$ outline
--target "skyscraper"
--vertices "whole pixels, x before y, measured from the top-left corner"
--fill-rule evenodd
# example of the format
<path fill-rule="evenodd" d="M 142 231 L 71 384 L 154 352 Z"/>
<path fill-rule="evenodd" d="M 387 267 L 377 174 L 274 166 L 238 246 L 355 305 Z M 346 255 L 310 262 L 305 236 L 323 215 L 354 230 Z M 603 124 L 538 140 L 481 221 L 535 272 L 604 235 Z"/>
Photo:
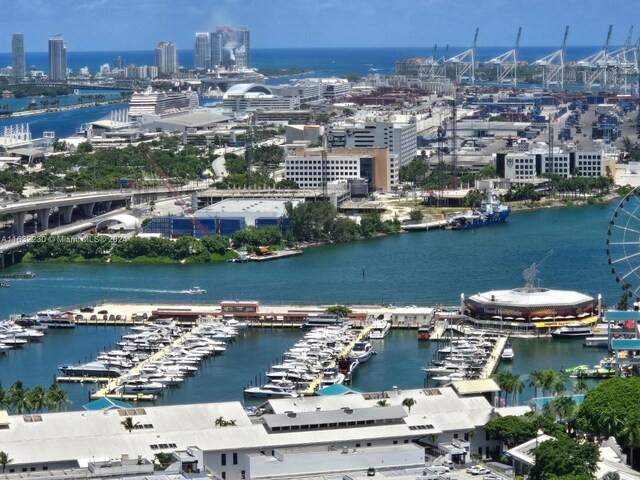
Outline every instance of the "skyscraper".
<path fill-rule="evenodd" d="M 66 46 L 63 39 L 58 35 L 50 37 L 48 47 L 49 45 L 49 79 L 55 81 L 64 81 L 67 77 L 67 57 Z"/>
<path fill-rule="evenodd" d="M 249 30 L 244 27 L 239 27 L 236 32 L 237 38 L 238 43 L 240 47 L 244 47 L 244 51 L 246 60 L 244 67 L 248 68 L 251 64 L 250 34 Z"/>
<path fill-rule="evenodd" d="M 250 67 L 251 63 L 250 44 L 250 32 L 244 27 L 237 28 L 237 30 L 227 25 L 220 25 L 216 27 L 216 34 L 220 36 L 220 40 L 222 48 L 221 62 L 225 67 L 236 66 L 241 68 Z"/>
<path fill-rule="evenodd" d="M 222 53 L 222 35 L 218 33 L 213 32 L 209 34 L 210 38 L 211 55 L 210 53 L 211 65 L 212 67 L 222 65 L 223 54 Z"/>
<path fill-rule="evenodd" d="M 14 33 L 12 37 L 12 71 L 13 77 L 17 80 L 23 79 L 25 76 L 25 64 L 24 41 L 24 35 L 21 33 Z"/>
<path fill-rule="evenodd" d="M 155 51 L 156 59 L 156 65 L 158 68 L 158 74 L 170 76 L 178 73 L 179 68 L 178 59 L 178 53 L 174 42 L 165 42 L 163 41 L 158 43 L 158 45 Z"/>
<path fill-rule="evenodd" d="M 206 70 L 211 68 L 211 52 L 210 37 L 209 33 L 196 33 L 194 51 L 194 68 L 197 70 Z"/>

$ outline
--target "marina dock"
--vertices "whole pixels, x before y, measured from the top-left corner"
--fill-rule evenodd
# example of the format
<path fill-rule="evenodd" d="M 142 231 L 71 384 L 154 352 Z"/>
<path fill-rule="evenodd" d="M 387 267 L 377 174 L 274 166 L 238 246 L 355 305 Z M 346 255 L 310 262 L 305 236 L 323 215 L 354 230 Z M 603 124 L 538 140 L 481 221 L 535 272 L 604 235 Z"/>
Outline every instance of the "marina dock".
<path fill-rule="evenodd" d="M 372 325 L 366 325 L 361 331 L 340 353 L 338 358 L 348 356 L 351 351 L 356 343 L 362 341 L 367 338 L 372 328 Z M 304 395 L 313 395 L 319 386 L 322 380 L 322 373 L 320 373 L 309 385 L 302 393 Z M 336 366 L 335 358 L 328 368 L 332 368 Z"/>
<path fill-rule="evenodd" d="M 125 400 L 155 400 L 156 395 L 148 394 L 115 393 L 116 388 L 121 384 L 119 377 L 114 379 L 110 379 L 106 385 L 90 395 L 91 400 L 102 398 L 109 398 Z M 129 370 L 128 375 L 134 375 L 140 372 L 141 369 L 152 362 L 158 361 L 166 355 L 184 343 L 187 338 L 192 332 L 191 328 L 184 333 L 171 344 L 156 352 L 145 360 Z"/>
<path fill-rule="evenodd" d="M 483 369 L 480 374 L 480 379 L 485 379 L 490 378 L 495 371 L 499 363 L 500 357 L 504 349 L 508 339 L 508 337 L 504 336 L 497 337 L 493 348 L 491 354 L 488 359 Z"/>

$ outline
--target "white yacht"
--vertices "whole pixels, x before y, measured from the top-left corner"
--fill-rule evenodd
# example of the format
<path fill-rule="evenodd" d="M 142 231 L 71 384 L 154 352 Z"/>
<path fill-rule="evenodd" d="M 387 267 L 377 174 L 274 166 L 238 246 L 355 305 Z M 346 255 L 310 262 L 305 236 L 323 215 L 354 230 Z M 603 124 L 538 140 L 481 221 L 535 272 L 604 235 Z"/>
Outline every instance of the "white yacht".
<path fill-rule="evenodd" d="M 372 345 L 368 342 L 356 342 L 353 347 L 349 355 L 350 358 L 358 360 L 359 363 L 363 363 L 370 359 L 374 352 Z"/>
<path fill-rule="evenodd" d="M 70 312 L 62 312 L 59 310 L 47 310 L 45 311 L 41 311 L 36 314 L 36 317 L 42 325 L 45 325 L 50 328 L 74 328 L 76 325 L 72 315 Z"/>
<path fill-rule="evenodd" d="M 186 291 L 186 293 L 191 294 L 205 294 L 206 292 L 206 290 L 201 288 L 197 286 L 195 286 Z"/>
<path fill-rule="evenodd" d="M 506 344 L 501 355 L 501 359 L 506 361 L 507 360 L 512 360 L 514 357 L 514 352 L 511 344 L 510 343 L 506 343 Z"/>
<path fill-rule="evenodd" d="M 298 395 L 293 384 L 286 382 L 279 382 L 277 383 L 272 383 L 266 384 L 260 387 L 251 387 L 244 389 L 244 394 L 248 396 L 262 398 L 296 398 Z"/>
<path fill-rule="evenodd" d="M 369 336 L 372 339 L 384 339 L 390 331 L 391 327 L 391 323 L 384 320 L 377 320 L 373 322 L 371 330 Z"/>

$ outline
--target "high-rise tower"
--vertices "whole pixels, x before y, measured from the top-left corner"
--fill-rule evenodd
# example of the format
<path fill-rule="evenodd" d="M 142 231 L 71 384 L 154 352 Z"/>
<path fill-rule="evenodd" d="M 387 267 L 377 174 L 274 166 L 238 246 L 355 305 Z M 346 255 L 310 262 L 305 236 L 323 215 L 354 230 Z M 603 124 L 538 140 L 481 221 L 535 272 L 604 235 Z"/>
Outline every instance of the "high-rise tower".
<path fill-rule="evenodd" d="M 221 64 L 226 67 L 235 66 L 242 68 L 250 67 L 251 63 L 250 40 L 250 32 L 244 27 L 235 29 L 227 25 L 220 25 L 216 27 L 216 35 L 219 35 L 221 46 Z"/>
<path fill-rule="evenodd" d="M 49 79 L 53 81 L 64 81 L 67 77 L 67 58 L 66 45 L 60 35 L 49 37 L 48 49 L 49 59 Z"/>
<path fill-rule="evenodd" d="M 170 76 L 178 73 L 179 66 L 178 61 L 178 54 L 174 42 L 165 42 L 163 41 L 158 43 L 158 45 L 155 51 L 156 59 L 156 65 L 158 68 L 158 75 L 166 75 Z"/>
<path fill-rule="evenodd" d="M 211 54 L 210 33 L 196 33 L 194 51 L 194 68 L 197 70 L 206 70 L 211 68 Z"/>
<path fill-rule="evenodd" d="M 25 76 L 25 64 L 24 41 L 24 35 L 21 33 L 14 33 L 12 36 L 12 71 L 13 77 L 17 80 L 22 80 Z"/>
<path fill-rule="evenodd" d="M 209 34 L 210 38 L 210 42 L 211 54 L 210 53 L 211 65 L 213 67 L 222 65 L 223 56 L 222 49 L 223 46 L 222 41 L 222 35 L 215 32 Z"/>

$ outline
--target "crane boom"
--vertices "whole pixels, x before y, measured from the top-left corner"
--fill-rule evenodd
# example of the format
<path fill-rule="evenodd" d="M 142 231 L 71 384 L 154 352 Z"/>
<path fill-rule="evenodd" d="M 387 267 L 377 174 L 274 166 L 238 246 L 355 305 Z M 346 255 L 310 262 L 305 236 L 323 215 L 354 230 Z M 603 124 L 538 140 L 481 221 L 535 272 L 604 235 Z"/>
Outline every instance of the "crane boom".
<path fill-rule="evenodd" d="M 159 164 L 155 161 L 146 148 L 142 148 L 141 152 L 145 159 L 147 159 L 153 170 L 156 174 L 160 178 L 172 197 L 176 198 L 180 197 L 180 194 Z M 190 218 L 201 236 L 208 236 L 209 234 L 207 229 L 193 213 L 191 209 L 186 206 L 183 201 L 178 203 L 186 217 Z"/>

